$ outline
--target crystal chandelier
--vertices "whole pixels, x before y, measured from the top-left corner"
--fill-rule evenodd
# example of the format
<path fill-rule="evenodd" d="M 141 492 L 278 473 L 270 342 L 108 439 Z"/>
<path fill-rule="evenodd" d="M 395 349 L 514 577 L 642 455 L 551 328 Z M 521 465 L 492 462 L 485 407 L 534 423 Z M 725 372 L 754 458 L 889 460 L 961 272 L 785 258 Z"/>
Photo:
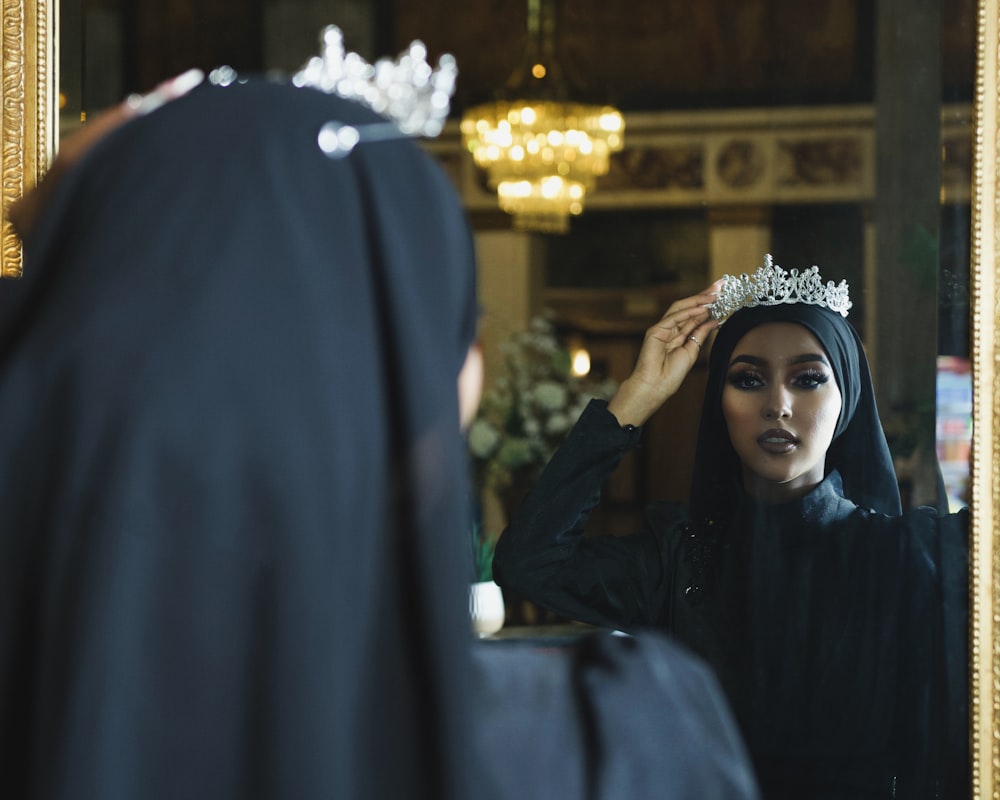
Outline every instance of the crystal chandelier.
<path fill-rule="evenodd" d="M 608 173 L 610 154 L 623 148 L 624 122 L 621 113 L 612 107 L 570 101 L 554 53 L 554 13 L 551 0 L 528 0 L 526 58 L 509 80 L 499 100 L 469 108 L 461 122 L 462 139 L 479 167 L 485 170 L 489 186 L 497 191 L 500 208 L 513 216 L 513 224 L 516 229 L 559 233 L 568 231 L 570 216 L 582 213 L 586 193 L 594 189 L 597 177 Z"/>

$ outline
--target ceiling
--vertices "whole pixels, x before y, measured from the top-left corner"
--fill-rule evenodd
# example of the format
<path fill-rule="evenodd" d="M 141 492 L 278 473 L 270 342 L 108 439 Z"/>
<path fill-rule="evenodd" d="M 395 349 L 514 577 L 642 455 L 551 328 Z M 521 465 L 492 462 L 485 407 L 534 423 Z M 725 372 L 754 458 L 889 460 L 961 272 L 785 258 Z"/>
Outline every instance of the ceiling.
<path fill-rule="evenodd" d="M 874 96 L 876 21 L 875 3 L 862 0 L 632 0 L 625 5 L 598 0 L 556 0 L 555 5 L 554 53 L 575 93 L 584 99 L 610 101 L 627 110 L 853 102 L 870 102 Z M 415 37 L 425 42 L 432 57 L 447 51 L 457 58 L 460 74 L 456 108 L 492 97 L 523 59 L 527 4 L 505 0 L 466 0 L 460 4 L 443 0 L 394 0 L 394 38 L 397 51 Z M 975 0 L 941 0 L 941 74 L 946 100 L 969 100 L 974 66 Z"/>
<path fill-rule="evenodd" d="M 874 98 L 877 3 L 866 0 L 634 0 L 624 4 L 599 0 L 541 0 L 554 10 L 554 54 L 574 95 L 584 100 L 613 102 L 625 110 L 869 102 Z M 527 2 L 509 0 L 321 0 L 89 0 L 83 5 L 95 31 L 97 15 L 115 15 L 121 32 L 124 92 L 146 90 L 163 78 L 193 66 L 209 68 L 225 63 L 246 71 L 264 69 L 276 44 L 294 67 L 315 51 L 316 29 L 331 21 L 344 27 L 347 46 L 371 59 L 400 52 L 415 38 L 425 42 L 433 60 L 446 51 L 456 56 L 460 73 L 453 110 L 457 113 L 474 103 L 491 98 L 522 62 L 526 37 Z M 940 53 L 944 100 L 970 100 L 973 79 L 975 43 L 975 0 L 941 0 Z M 928 53 L 939 45 L 928 40 Z M 73 14 L 70 3 L 60 13 Z M 66 53 L 74 49 L 67 35 Z"/>

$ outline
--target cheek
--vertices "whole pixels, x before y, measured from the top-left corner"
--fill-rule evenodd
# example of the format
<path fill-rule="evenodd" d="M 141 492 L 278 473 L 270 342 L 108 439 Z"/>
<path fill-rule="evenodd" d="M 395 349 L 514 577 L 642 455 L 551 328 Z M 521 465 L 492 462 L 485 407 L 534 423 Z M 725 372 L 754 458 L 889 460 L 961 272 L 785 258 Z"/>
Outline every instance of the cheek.
<path fill-rule="evenodd" d="M 465 362 L 458 377 L 457 384 L 459 403 L 460 425 L 463 430 L 468 427 L 475 415 L 481 399 L 484 377 L 484 368 L 482 351 L 478 344 L 473 344 L 468 350 Z"/>
<path fill-rule="evenodd" d="M 738 431 L 741 424 L 745 423 L 748 411 L 748 405 L 746 395 L 728 388 L 723 391 L 721 407 L 723 418 L 731 438 Z"/>
<path fill-rule="evenodd" d="M 825 436 L 832 440 L 839 418 L 842 405 L 839 391 L 835 391 L 826 397 L 822 399 L 815 412 L 815 422 L 816 426 Z"/>
<path fill-rule="evenodd" d="M 721 408 L 723 419 L 727 427 L 731 429 L 733 419 L 734 411 L 732 406 L 731 395 L 730 391 L 727 389 L 723 391 L 721 402 Z"/>

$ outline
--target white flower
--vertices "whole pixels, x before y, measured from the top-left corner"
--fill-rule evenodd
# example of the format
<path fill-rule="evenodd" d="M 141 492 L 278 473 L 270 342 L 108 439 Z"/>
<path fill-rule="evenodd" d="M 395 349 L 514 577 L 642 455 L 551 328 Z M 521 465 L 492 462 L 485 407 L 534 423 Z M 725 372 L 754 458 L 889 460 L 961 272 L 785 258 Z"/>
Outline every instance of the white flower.
<path fill-rule="evenodd" d="M 591 395 L 609 397 L 616 385 L 610 381 L 602 385 L 589 380 L 579 380 L 571 376 L 569 352 L 560 344 L 551 321 L 542 316 L 531 320 L 528 330 L 512 334 L 501 346 L 507 368 L 493 388 L 484 393 L 478 416 L 468 432 L 468 449 L 475 462 L 478 479 L 485 486 L 496 488 L 510 485 L 515 478 L 536 475 L 576 421 Z"/>
<path fill-rule="evenodd" d="M 484 459 L 490 456 L 497 447 L 500 441 L 499 433 L 493 425 L 484 419 L 479 418 L 473 421 L 468 430 L 468 447 L 474 457 Z"/>
<path fill-rule="evenodd" d="M 555 411 L 564 408 L 567 402 L 568 395 L 566 387 L 549 380 L 545 381 L 541 381 L 535 388 L 534 396 L 539 405 L 546 411 Z"/>
<path fill-rule="evenodd" d="M 510 470 L 514 470 L 531 463 L 534 457 L 533 450 L 529 441 L 523 438 L 513 437 L 503 442 L 497 454 L 498 462 Z"/>
<path fill-rule="evenodd" d="M 571 420 L 565 415 L 557 412 L 550 417 L 546 425 L 546 433 L 550 435 L 557 435 L 567 432 L 571 426 Z"/>

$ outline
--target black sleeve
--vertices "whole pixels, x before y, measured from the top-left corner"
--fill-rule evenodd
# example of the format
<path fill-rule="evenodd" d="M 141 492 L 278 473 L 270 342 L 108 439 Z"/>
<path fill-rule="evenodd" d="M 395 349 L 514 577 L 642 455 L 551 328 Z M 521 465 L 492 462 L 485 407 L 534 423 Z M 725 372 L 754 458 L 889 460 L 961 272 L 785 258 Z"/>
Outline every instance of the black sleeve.
<path fill-rule="evenodd" d="M 717 680 L 707 666 L 668 638 L 647 631 L 633 638 L 607 634 L 585 635 L 572 646 L 539 648 L 525 643 L 475 642 L 472 661 L 477 685 L 472 741 L 482 758 L 484 782 L 506 799 L 614 800 L 657 797 L 709 800 L 756 800 L 759 796 L 751 762 Z"/>
<path fill-rule="evenodd" d="M 601 488 L 627 451 L 638 443 L 640 430 L 620 427 L 604 401 L 595 400 L 590 403 L 498 540 L 493 567 L 494 580 L 501 586 L 563 616 L 592 624 L 626 630 L 658 624 L 672 583 L 673 552 L 679 537 L 670 536 L 670 518 L 679 517 L 680 507 L 673 504 L 656 506 L 646 517 L 641 531 L 635 535 L 584 537 L 584 527 L 590 512 L 599 500 Z"/>

